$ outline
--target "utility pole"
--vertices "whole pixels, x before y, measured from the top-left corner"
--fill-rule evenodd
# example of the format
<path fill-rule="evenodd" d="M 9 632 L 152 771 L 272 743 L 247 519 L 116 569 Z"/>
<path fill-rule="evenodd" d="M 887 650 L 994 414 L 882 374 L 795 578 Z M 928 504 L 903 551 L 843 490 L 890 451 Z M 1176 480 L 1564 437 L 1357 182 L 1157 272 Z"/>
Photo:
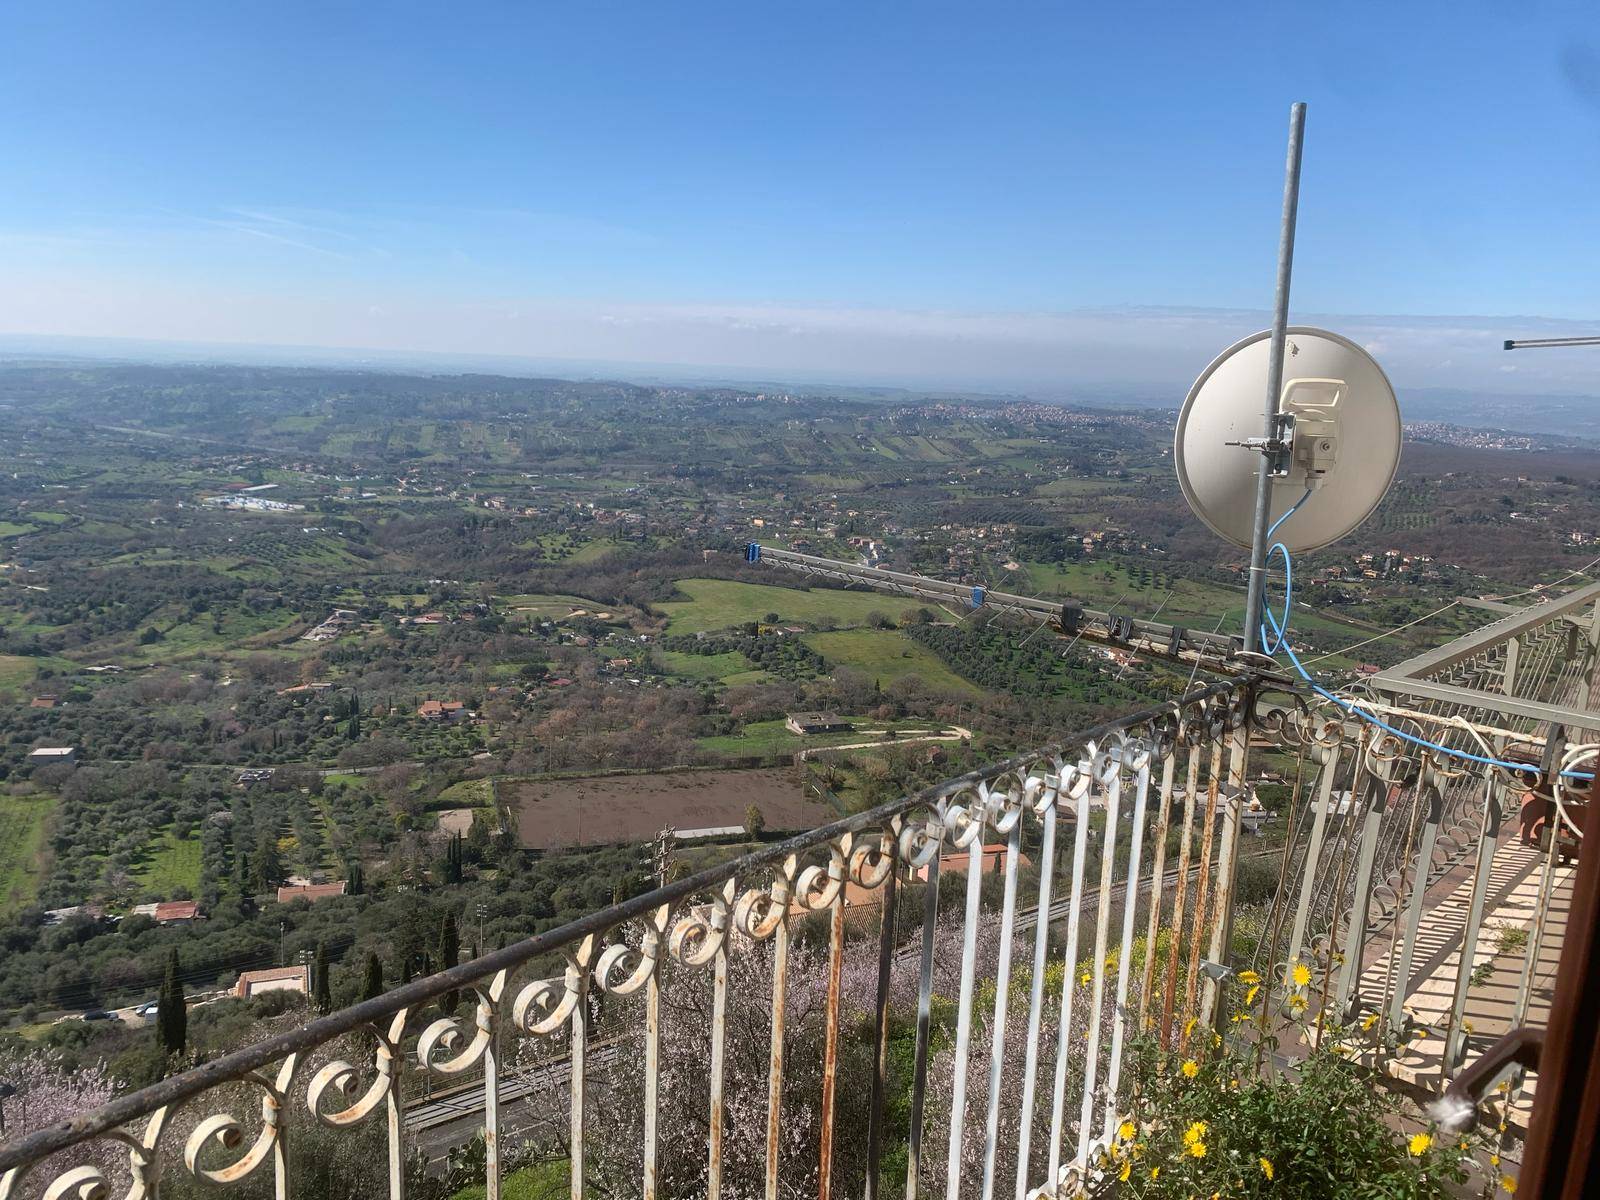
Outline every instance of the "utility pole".
<path fill-rule="evenodd" d="M 1281 444 L 1282 424 L 1279 411 L 1282 390 L 1287 322 L 1297 215 L 1306 104 L 1298 101 L 1291 106 L 1289 137 L 1279 247 L 1274 314 L 1271 337 L 1261 465 L 1257 483 L 1244 629 L 1245 651 L 1260 651 L 1260 625 L 1265 576 L 1266 536 L 1270 515 L 1273 480 L 1284 455 Z"/>

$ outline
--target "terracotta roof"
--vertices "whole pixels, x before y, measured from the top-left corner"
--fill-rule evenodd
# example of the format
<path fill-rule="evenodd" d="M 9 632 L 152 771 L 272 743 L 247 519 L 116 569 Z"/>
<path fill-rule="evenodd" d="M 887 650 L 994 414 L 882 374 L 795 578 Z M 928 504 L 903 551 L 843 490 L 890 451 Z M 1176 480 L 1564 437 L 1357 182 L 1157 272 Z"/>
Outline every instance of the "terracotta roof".
<path fill-rule="evenodd" d="M 199 909 L 196 901 L 171 901 L 159 903 L 155 906 L 154 918 L 159 922 L 196 919 L 199 915 Z"/>
<path fill-rule="evenodd" d="M 420 716 L 432 716 L 461 711 L 465 708 L 464 702 L 458 701 L 447 701 L 427 700 L 420 705 L 417 711 Z"/>
<path fill-rule="evenodd" d="M 288 966 L 241 972 L 234 989 L 235 996 L 246 997 L 257 991 L 290 990 L 309 993 L 309 971 L 305 965 Z"/>
<path fill-rule="evenodd" d="M 1003 842 L 983 845 L 980 862 L 983 872 L 1003 873 L 1007 848 Z M 956 872 L 966 873 L 970 857 L 966 851 L 941 855 L 939 862 L 941 875 Z M 1018 867 L 1031 867 L 1031 861 L 1026 854 L 1018 854 Z M 918 868 L 917 877 L 924 880 L 928 877 L 928 867 Z"/>
<path fill-rule="evenodd" d="M 277 890 L 277 902 L 287 903 L 296 899 L 314 901 L 334 896 L 345 895 L 346 884 L 344 880 L 331 883 L 281 886 Z"/>

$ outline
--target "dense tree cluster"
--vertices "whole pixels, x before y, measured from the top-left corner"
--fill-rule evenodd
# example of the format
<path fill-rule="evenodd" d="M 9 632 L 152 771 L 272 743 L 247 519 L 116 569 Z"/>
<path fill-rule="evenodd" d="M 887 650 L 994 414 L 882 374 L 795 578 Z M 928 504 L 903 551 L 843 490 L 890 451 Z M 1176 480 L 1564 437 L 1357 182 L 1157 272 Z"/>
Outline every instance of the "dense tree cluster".
<path fill-rule="evenodd" d="M 699 655 L 713 655 L 732 652 L 741 654 L 756 668 L 787 680 L 811 679 L 827 673 L 826 661 L 799 638 L 770 630 L 763 632 L 759 623 L 754 623 L 740 632 L 701 637 L 679 636 L 663 638 L 660 643 L 663 649 Z"/>
<path fill-rule="evenodd" d="M 1034 698 L 1060 698 L 1083 703 L 1111 704 L 1120 702 L 1137 707 L 1142 694 L 1127 680 L 1118 681 L 1118 669 L 1093 656 L 1087 649 L 1067 656 L 1053 637 L 1032 637 L 998 621 L 981 621 L 958 625 L 925 624 L 908 627 L 907 634 L 931 649 L 960 674 L 986 688 Z"/>

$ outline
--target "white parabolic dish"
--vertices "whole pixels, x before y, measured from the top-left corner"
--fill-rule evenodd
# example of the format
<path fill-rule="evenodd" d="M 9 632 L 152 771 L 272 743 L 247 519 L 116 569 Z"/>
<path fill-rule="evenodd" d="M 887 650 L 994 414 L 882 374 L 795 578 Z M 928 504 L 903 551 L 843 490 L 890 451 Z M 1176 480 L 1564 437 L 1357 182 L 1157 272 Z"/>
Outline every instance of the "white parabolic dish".
<path fill-rule="evenodd" d="M 1336 333 L 1308 327 L 1289 327 L 1285 349 L 1284 386 L 1286 394 L 1295 380 L 1342 381 L 1345 385 L 1335 408 L 1338 434 L 1337 458 L 1316 490 L 1274 536 L 1292 552 L 1318 549 L 1352 532 L 1374 511 L 1394 479 L 1400 457 L 1401 427 L 1395 392 L 1379 365 L 1364 349 Z M 1191 388 L 1177 421 L 1174 457 L 1180 486 L 1192 510 L 1220 537 L 1244 549 L 1251 545 L 1257 473 L 1264 459 L 1258 452 L 1225 444 L 1262 436 L 1271 335 L 1265 330 L 1236 343 L 1210 364 Z M 1273 480 L 1271 511 L 1274 520 L 1305 494 L 1306 472 L 1292 467 L 1289 475 Z"/>

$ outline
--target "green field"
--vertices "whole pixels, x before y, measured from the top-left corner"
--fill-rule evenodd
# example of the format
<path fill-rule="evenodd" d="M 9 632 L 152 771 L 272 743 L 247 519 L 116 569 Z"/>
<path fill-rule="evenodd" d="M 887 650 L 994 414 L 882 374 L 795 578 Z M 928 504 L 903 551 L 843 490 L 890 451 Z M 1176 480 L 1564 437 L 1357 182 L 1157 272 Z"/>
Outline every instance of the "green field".
<path fill-rule="evenodd" d="M 11 655 L 0 655 L 0 688 L 13 688 L 28 683 L 36 677 L 40 659 Z"/>
<path fill-rule="evenodd" d="M 152 624 L 164 635 L 159 641 L 146 645 L 129 646 L 126 650 L 128 656 L 146 660 L 163 662 L 196 653 L 215 653 L 235 648 L 268 634 L 274 635 L 263 640 L 276 641 L 288 637 L 297 624 L 297 620 L 285 624 L 282 612 L 268 611 L 257 613 L 241 606 L 171 624 L 159 619 Z"/>
<path fill-rule="evenodd" d="M 763 619 L 772 612 L 782 621 L 813 624 L 827 621 L 846 626 L 863 622 L 870 613 L 898 614 L 907 605 L 899 598 L 827 589 L 805 591 L 726 580 L 690 579 L 678 581 L 677 588 L 691 598 L 686 601 L 669 601 L 656 606 L 670 617 L 669 632 L 676 634 L 712 631 Z"/>
<path fill-rule="evenodd" d="M 894 630 L 856 629 L 845 631 L 810 634 L 803 639 L 833 666 L 849 666 L 877 679 L 881 686 L 905 676 L 915 675 L 932 688 L 969 694 L 982 690 L 954 672 L 933 652 Z"/>
<path fill-rule="evenodd" d="M 34 531 L 38 527 L 34 525 L 20 524 L 5 520 L 0 520 L 0 539 L 10 538 Z"/>
<path fill-rule="evenodd" d="M 680 651 L 670 651 L 662 650 L 659 654 L 663 669 L 674 675 L 695 680 L 723 680 L 733 676 L 750 673 L 751 665 L 744 655 L 735 650 L 707 656 Z"/>
<path fill-rule="evenodd" d="M 532 593 L 495 596 L 496 601 L 514 615 L 544 619 L 564 618 L 575 609 L 586 609 L 592 614 L 598 611 L 614 611 L 595 601 L 572 595 Z"/>
<path fill-rule="evenodd" d="M 352 588 L 340 593 L 337 599 L 339 606 L 354 607 L 369 603 L 379 603 L 389 608 L 400 610 L 410 607 L 417 608 L 425 606 L 429 597 L 427 593 L 392 593 L 373 596 L 359 589 Z"/>
<path fill-rule="evenodd" d="M 133 877 L 149 897 L 155 899 L 171 899 L 180 887 L 193 895 L 199 891 L 201 870 L 201 839 L 194 832 L 183 838 L 177 838 L 169 828 L 146 850 L 143 862 L 132 871 Z"/>
<path fill-rule="evenodd" d="M 0 828 L 6 832 L 4 838 L 0 838 L 0 916 L 31 903 L 36 894 L 41 874 L 40 854 L 43 847 L 47 820 L 54 806 L 54 798 L 47 796 L 0 796 Z"/>
<path fill-rule="evenodd" d="M 432 809 L 473 808 L 493 807 L 494 802 L 493 780 L 489 779 L 472 779 L 459 781 L 445 788 L 428 807 Z"/>

